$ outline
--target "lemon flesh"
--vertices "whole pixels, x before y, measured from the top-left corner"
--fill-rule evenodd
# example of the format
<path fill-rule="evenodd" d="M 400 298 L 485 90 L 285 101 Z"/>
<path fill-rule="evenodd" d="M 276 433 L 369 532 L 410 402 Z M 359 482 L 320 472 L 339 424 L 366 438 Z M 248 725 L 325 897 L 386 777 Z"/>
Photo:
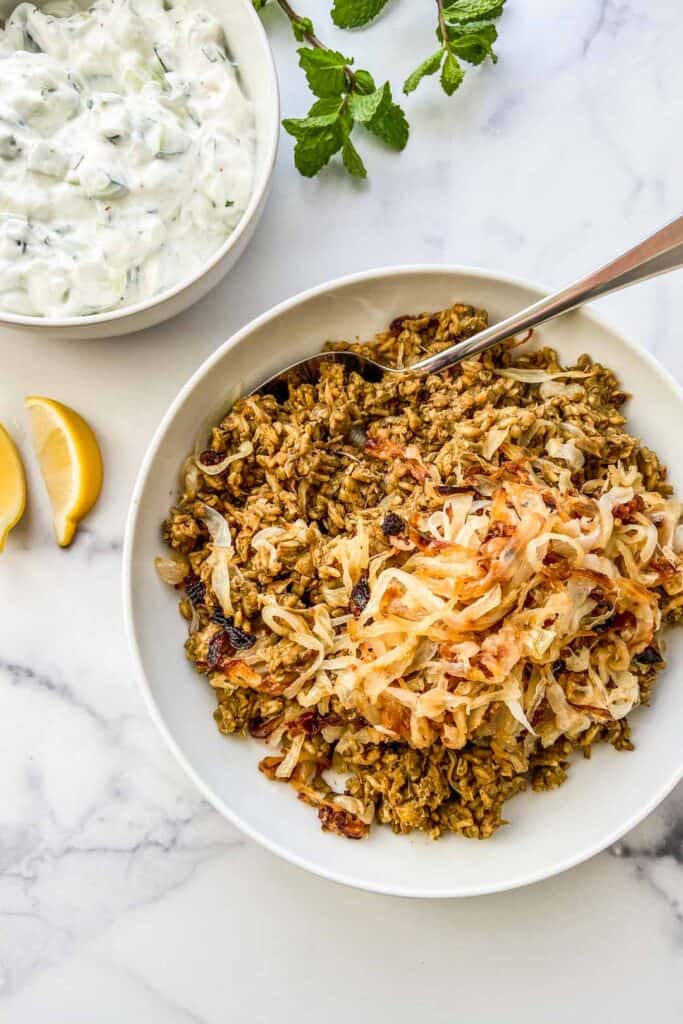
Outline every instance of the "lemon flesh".
<path fill-rule="evenodd" d="M 25 475 L 21 459 L 14 443 L 4 427 L 0 423 L 0 551 L 2 551 L 8 534 L 21 518 L 25 509 L 26 495 Z"/>
<path fill-rule="evenodd" d="M 101 453 L 93 431 L 81 416 L 72 409 L 55 400 L 39 396 L 30 396 L 24 401 L 30 417 L 35 450 L 52 507 L 55 531 L 59 546 L 66 547 L 71 543 L 79 523 L 94 505 L 100 493 L 103 474 Z"/>

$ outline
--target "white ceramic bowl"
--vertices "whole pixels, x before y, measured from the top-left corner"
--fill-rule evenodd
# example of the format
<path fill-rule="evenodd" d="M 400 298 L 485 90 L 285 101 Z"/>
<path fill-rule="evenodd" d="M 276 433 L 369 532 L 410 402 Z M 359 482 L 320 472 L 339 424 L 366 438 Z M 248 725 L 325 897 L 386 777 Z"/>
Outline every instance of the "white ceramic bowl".
<path fill-rule="evenodd" d="M 7 329 L 53 339 L 91 339 L 121 335 L 144 329 L 169 319 L 200 299 L 223 278 L 245 249 L 261 216 L 268 194 L 278 145 L 280 113 L 277 79 L 272 55 L 267 36 L 250 0 L 201 0 L 201 8 L 216 18 L 226 32 L 232 54 L 240 71 L 244 88 L 253 104 L 257 139 L 254 177 L 251 194 L 246 210 L 234 231 L 201 269 L 162 292 L 136 304 L 107 312 L 83 317 L 55 318 L 29 316 L 0 311 L 0 325 Z M 0 18 L 6 18 L 21 0 L 0 0 Z"/>
<path fill-rule="evenodd" d="M 450 835 L 435 843 L 419 835 L 398 838 L 388 828 L 375 828 L 368 839 L 355 843 L 321 832 L 316 814 L 298 801 L 289 787 L 272 783 L 256 770 L 264 749 L 256 741 L 222 737 L 213 723 L 214 692 L 186 661 L 182 648 L 187 628 L 177 612 L 177 595 L 157 578 L 152 559 L 162 551 L 159 528 L 174 494 L 179 470 L 206 412 L 238 383 L 246 390 L 292 360 L 317 352 L 326 339 L 368 338 L 397 315 L 439 309 L 458 299 L 485 307 L 495 321 L 542 297 L 540 289 L 500 275 L 458 268 L 408 267 L 366 273 L 321 286 L 287 301 L 244 328 L 210 357 L 183 388 L 160 425 L 140 470 L 128 521 L 124 557 L 124 599 L 127 628 L 141 688 L 152 717 L 174 754 L 209 801 L 244 832 L 293 863 L 330 879 L 374 891 L 417 897 L 465 896 L 513 888 L 555 874 L 599 852 L 632 827 L 662 800 L 682 774 L 683 668 L 683 630 L 669 634 L 668 665 L 657 687 L 653 705 L 631 715 L 637 751 L 626 755 L 606 746 L 597 747 L 590 762 L 575 757 L 568 782 L 555 792 L 521 794 L 505 807 L 510 824 L 485 843 Z M 626 389 L 635 395 L 628 407 L 630 428 L 665 458 L 679 492 L 683 481 L 683 448 L 678 441 L 683 425 L 683 392 L 652 358 L 585 311 L 565 316 L 537 332 L 543 342 L 556 347 L 567 362 L 586 352 L 617 371 Z"/>

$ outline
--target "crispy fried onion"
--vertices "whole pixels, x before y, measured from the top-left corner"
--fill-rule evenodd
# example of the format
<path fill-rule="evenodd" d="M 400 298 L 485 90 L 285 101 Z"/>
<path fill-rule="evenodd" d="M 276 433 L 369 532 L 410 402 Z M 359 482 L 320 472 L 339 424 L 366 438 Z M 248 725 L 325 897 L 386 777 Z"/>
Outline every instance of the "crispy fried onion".
<path fill-rule="evenodd" d="M 672 595 L 683 592 L 683 569 L 677 536 L 681 506 L 657 493 L 644 491 L 640 475 L 616 471 L 603 485 L 603 493 L 566 493 L 561 500 L 529 472 L 493 479 L 491 486 L 449 496 L 435 512 L 410 516 L 410 540 L 398 549 L 376 539 L 367 513 L 357 521 L 353 535 L 329 540 L 323 558 L 337 568 L 320 604 L 298 612 L 282 606 L 273 594 L 263 598 L 262 619 L 270 634 L 247 655 L 255 687 L 268 682 L 265 650 L 282 641 L 301 651 L 294 680 L 282 692 L 305 708 L 327 707 L 332 696 L 385 739 L 402 739 L 421 749 L 439 740 L 446 746 L 459 749 L 470 739 L 511 739 L 525 732 L 529 743 L 547 746 L 563 734 L 574 739 L 593 725 L 623 718 L 639 701 L 639 687 L 632 660 L 653 643 L 661 622 L 658 586 Z M 276 777 L 291 777 L 303 749 L 303 740 L 294 738 L 278 766 Z M 339 613 L 351 606 L 352 593 L 361 578 L 368 583 L 369 599 L 358 615 Z"/>
<path fill-rule="evenodd" d="M 208 465 L 202 462 L 200 455 L 196 455 L 194 459 L 196 466 L 207 476 L 217 476 L 224 472 L 233 462 L 244 459 L 253 453 L 253 444 L 250 440 L 246 440 L 238 447 L 236 451 L 226 456 L 217 463 Z"/>
<path fill-rule="evenodd" d="M 230 581 L 230 564 L 234 551 L 229 524 L 223 515 L 211 506 L 203 502 L 197 502 L 201 507 L 200 516 L 206 525 L 211 537 L 211 542 L 209 546 L 209 555 L 206 561 L 210 574 L 211 587 L 224 613 L 231 617 L 234 613 L 231 596 Z"/>

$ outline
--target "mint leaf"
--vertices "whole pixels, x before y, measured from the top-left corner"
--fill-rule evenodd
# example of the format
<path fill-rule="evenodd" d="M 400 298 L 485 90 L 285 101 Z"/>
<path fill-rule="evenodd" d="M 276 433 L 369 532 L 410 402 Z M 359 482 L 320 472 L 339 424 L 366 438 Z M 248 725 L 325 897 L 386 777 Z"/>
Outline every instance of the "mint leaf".
<path fill-rule="evenodd" d="M 308 117 L 321 116 L 329 114 L 335 114 L 340 113 L 342 101 L 339 97 L 330 97 L 316 100 L 309 111 Z"/>
<path fill-rule="evenodd" d="M 452 53 L 448 53 L 445 60 L 440 78 L 441 85 L 445 93 L 450 96 L 456 91 L 462 82 L 464 77 L 464 72 L 456 57 Z"/>
<path fill-rule="evenodd" d="M 334 0 L 331 15 L 333 22 L 340 28 L 355 28 L 365 25 L 377 16 L 386 5 L 389 0 Z"/>
<path fill-rule="evenodd" d="M 365 70 L 360 69 L 355 72 L 355 82 L 357 91 L 361 93 L 366 94 L 375 91 L 376 88 L 374 80 L 371 74 Z"/>
<path fill-rule="evenodd" d="M 258 13 L 265 7 L 269 0 L 252 0 L 253 7 Z"/>
<path fill-rule="evenodd" d="M 318 123 L 326 118 L 318 117 L 302 119 L 288 119 L 283 122 L 283 127 L 297 139 L 294 151 L 295 165 L 302 175 L 311 177 L 318 173 L 344 144 L 344 130 L 341 117 L 328 115 L 332 122 L 323 125 Z"/>
<path fill-rule="evenodd" d="M 388 106 L 391 102 L 390 86 L 386 82 L 385 85 L 369 94 L 365 95 L 356 93 L 351 94 L 349 100 L 349 109 L 354 120 L 367 125 L 378 113 L 382 107 Z"/>
<path fill-rule="evenodd" d="M 444 10 L 445 20 L 457 21 L 462 23 L 489 18 L 496 18 L 502 15 L 505 0 L 453 0 L 453 2 L 447 5 Z"/>
<path fill-rule="evenodd" d="M 354 62 L 337 51 L 303 47 L 298 50 L 300 67 L 304 70 L 311 91 L 317 96 L 321 98 L 340 96 L 346 91 L 348 84 L 344 68 Z"/>
<path fill-rule="evenodd" d="M 409 135 L 409 127 L 404 113 L 400 106 L 393 102 L 389 82 L 384 85 L 386 92 L 386 101 L 381 104 L 377 114 L 364 126 L 367 128 L 391 147 L 397 150 L 402 150 L 407 143 Z"/>
<path fill-rule="evenodd" d="M 308 135 L 314 133 L 319 130 L 333 125 L 339 120 L 339 110 L 325 114 L 310 116 L 300 119 L 285 119 L 282 123 L 286 131 L 294 137 L 298 139 L 303 139 Z"/>
<path fill-rule="evenodd" d="M 441 66 L 444 52 L 443 47 L 420 64 L 408 77 L 405 81 L 403 87 L 403 92 L 407 95 L 416 89 L 423 77 L 435 74 Z"/>
<path fill-rule="evenodd" d="M 314 31 L 314 27 L 310 18 L 304 17 L 299 17 L 291 21 L 291 25 L 293 33 L 297 41 L 301 42 L 305 41 L 307 35 L 313 35 Z"/>
<path fill-rule="evenodd" d="M 348 172 L 353 176 L 363 178 L 367 177 L 367 171 L 360 156 L 349 138 L 347 138 L 342 149 L 342 158 L 344 166 Z"/>
<path fill-rule="evenodd" d="M 464 26 L 448 25 L 449 41 L 449 49 L 458 56 L 470 63 L 476 65 L 480 64 L 489 56 L 494 64 L 498 61 L 493 49 L 493 45 L 499 35 L 493 23 L 484 22 L 472 22 Z"/>
<path fill-rule="evenodd" d="M 295 165 L 302 175 L 308 177 L 313 177 L 328 163 L 330 159 L 342 146 L 341 134 L 329 129 L 314 136 L 310 136 L 297 142 L 295 146 L 294 155 Z"/>

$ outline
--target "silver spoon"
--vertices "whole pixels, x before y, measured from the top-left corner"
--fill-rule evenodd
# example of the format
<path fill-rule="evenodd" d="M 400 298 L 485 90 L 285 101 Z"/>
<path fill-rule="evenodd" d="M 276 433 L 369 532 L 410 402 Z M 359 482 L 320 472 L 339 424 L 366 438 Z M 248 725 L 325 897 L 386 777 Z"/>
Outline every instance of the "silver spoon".
<path fill-rule="evenodd" d="M 249 393 L 267 393 L 287 397 L 287 375 L 294 369 L 303 380 L 317 381 L 321 364 L 340 361 L 369 381 L 378 381 L 384 374 L 435 373 L 485 351 L 516 334 L 538 326 L 593 299 L 638 282 L 683 266 L 683 216 L 678 218 L 605 266 L 554 294 L 540 300 L 523 310 L 486 329 L 435 354 L 406 367 L 386 366 L 366 356 L 346 351 L 327 352 L 295 362 L 267 379 Z"/>

